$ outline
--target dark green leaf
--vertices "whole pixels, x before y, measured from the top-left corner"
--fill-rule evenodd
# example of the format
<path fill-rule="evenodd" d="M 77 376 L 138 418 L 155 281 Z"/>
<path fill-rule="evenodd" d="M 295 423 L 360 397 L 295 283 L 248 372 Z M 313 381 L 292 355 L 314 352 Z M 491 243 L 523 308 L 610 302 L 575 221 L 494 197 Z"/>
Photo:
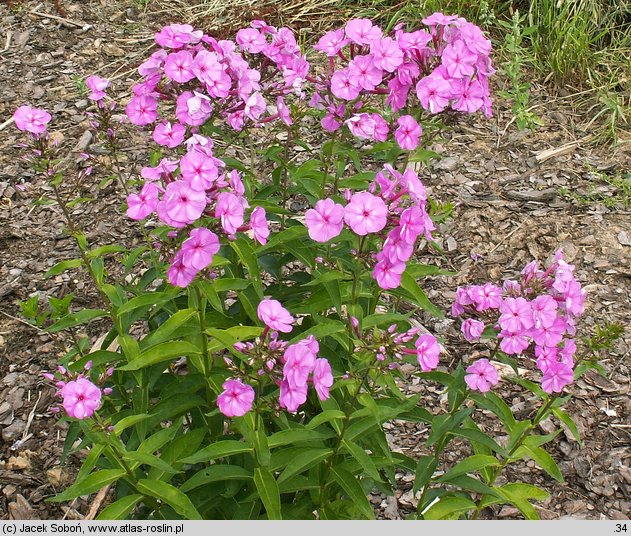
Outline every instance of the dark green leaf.
<path fill-rule="evenodd" d="M 146 495 L 152 496 L 166 503 L 185 519 L 190 520 L 201 520 L 202 517 L 187 496 L 175 487 L 165 482 L 158 480 L 143 479 L 138 481 L 137 487 L 139 491 Z"/>
<path fill-rule="evenodd" d="M 133 495 L 128 495 L 112 503 L 105 508 L 103 510 L 95 520 L 121 520 L 128 519 L 128 516 L 137 504 L 142 501 L 144 495 L 138 494 L 131 494 Z"/>
<path fill-rule="evenodd" d="M 364 518 L 369 519 L 374 519 L 374 512 L 359 482 L 353 474 L 339 467 L 331 467 L 331 474 L 336 483 L 341 487 L 359 510 Z"/>
<path fill-rule="evenodd" d="M 237 454 L 253 452 L 253 448 L 250 444 L 233 440 L 225 440 L 214 443 L 208 446 L 192 455 L 181 460 L 180 461 L 184 463 L 192 464 L 204 462 Z"/>
<path fill-rule="evenodd" d="M 121 469 L 104 469 L 88 475 L 85 479 L 71 486 L 63 492 L 48 500 L 51 502 L 63 502 L 71 500 L 83 495 L 89 495 L 116 481 L 126 475 L 125 470 Z"/>
<path fill-rule="evenodd" d="M 268 519 L 273 520 L 282 520 L 279 488 L 276 480 L 270 471 L 265 468 L 257 467 L 254 472 L 254 480 L 256 487 L 267 513 Z"/>

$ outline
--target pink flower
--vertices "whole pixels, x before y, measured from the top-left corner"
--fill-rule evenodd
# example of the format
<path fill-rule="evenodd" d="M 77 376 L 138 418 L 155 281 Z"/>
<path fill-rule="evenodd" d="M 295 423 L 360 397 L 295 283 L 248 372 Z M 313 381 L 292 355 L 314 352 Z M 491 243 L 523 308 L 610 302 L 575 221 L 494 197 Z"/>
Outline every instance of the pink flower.
<path fill-rule="evenodd" d="M 259 119 L 266 110 L 266 103 L 263 97 L 259 92 L 255 92 L 246 100 L 245 105 L 244 112 L 246 116 L 255 121 Z"/>
<path fill-rule="evenodd" d="M 138 126 L 146 125 L 155 122 L 158 117 L 157 111 L 158 103 L 157 99 L 151 96 L 144 95 L 140 95 L 132 98 L 127 105 L 125 112 L 131 123 Z"/>
<path fill-rule="evenodd" d="M 182 178 L 188 183 L 191 188 L 198 191 L 203 191 L 211 187 L 213 183 L 218 177 L 218 169 L 214 159 L 208 156 L 200 150 L 193 149 L 183 156 L 180 162 L 180 170 Z"/>
<path fill-rule="evenodd" d="M 335 97 L 349 101 L 358 97 L 361 89 L 355 82 L 355 78 L 351 75 L 350 70 L 347 68 L 336 71 L 331 78 L 331 91 Z"/>
<path fill-rule="evenodd" d="M 86 378 L 80 378 L 74 381 L 70 381 L 61 388 L 60 393 L 63 399 L 62 405 L 70 417 L 81 419 L 91 417 L 100 405 L 102 394 L 100 389 Z"/>
<path fill-rule="evenodd" d="M 239 417 L 245 415 L 252 407 L 255 395 L 254 389 L 249 385 L 245 384 L 239 379 L 235 380 L 229 380 L 223 383 L 222 387 L 224 390 L 218 397 L 217 402 L 219 409 L 226 417 Z"/>
<path fill-rule="evenodd" d="M 167 121 L 156 125 L 152 135 L 153 140 L 158 144 L 171 148 L 177 147 L 183 142 L 186 131 L 186 127 L 180 123 L 176 123 L 173 125 Z"/>
<path fill-rule="evenodd" d="M 260 303 L 257 309 L 258 318 L 268 327 L 273 330 L 279 331 L 285 333 L 289 333 L 293 329 L 291 325 L 294 321 L 294 319 L 288 311 L 283 307 L 279 301 L 271 299 L 263 299 Z"/>
<path fill-rule="evenodd" d="M 170 283 L 174 286 L 185 288 L 192 282 L 198 271 L 184 263 L 184 256 L 182 251 L 179 251 L 174 258 L 172 263 L 167 272 L 167 277 Z"/>
<path fill-rule="evenodd" d="M 480 312 L 492 309 L 498 309 L 503 305 L 502 294 L 502 288 L 491 283 L 483 284 L 485 285 L 472 287 L 470 294 L 472 299 L 476 306 L 476 310 Z"/>
<path fill-rule="evenodd" d="M 312 352 L 308 345 L 299 343 L 288 346 L 284 353 L 283 379 L 287 381 L 291 388 L 306 386 L 309 374 L 314 370 L 316 358 L 316 354 Z"/>
<path fill-rule="evenodd" d="M 292 125 L 293 121 L 291 117 L 290 112 L 287 106 L 283 97 L 279 95 L 276 102 L 277 111 L 281 120 L 287 125 Z"/>
<path fill-rule="evenodd" d="M 280 384 L 280 395 L 279 399 L 280 407 L 287 409 L 290 413 L 295 413 L 302 404 L 306 401 L 308 388 L 306 384 L 302 386 L 291 386 L 286 379 Z"/>
<path fill-rule="evenodd" d="M 393 263 L 406 262 L 410 259 L 414 251 L 414 240 L 411 242 L 404 240 L 402 236 L 402 227 L 400 226 L 391 230 L 383 246 L 383 255 Z"/>
<path fill-rule="evenodd" d="M 501 315 L 499 318 L 499 324 L 503 330 L 513 332 L 518 332 L 526 330 L 532 327 L 534 323 L 533 320 L 532 310 L 529 302 L 522 297 L 514 298 L 509 297 L 504 300 L 500 308 Z"/>
<path fill-rule="evenodd" d="M 475 64 L 477 60 L 477 54 L 470 51 L 462 40 L 458 40 L 453 43 L 448 45 L 445 49 L 442 55 L 442 63 L 445 67 L 449 76 L 453 78 L 467 78 L 473 76 L 475 72 Z"/>
<path fill-rule="evenodd" d="M 348 39 L 345 38 L 344 29 L 337 29 L 339 30 L 330 31 L 321 37 L 318 42 L 313 48 L 318 51 L 323 53 L 330 57 L 334 57 L 348 43 Z"/>
<path fill-rule="evenodd" d="M 530 343 L 529 339 L 524 335 L 522 331 L 513 332 L 507 331 L 503 331 L 499 333 L 498 338 L 502 339 L 500 343 L 500 347 L 505 354 L 516 355 L 520 354 L 527 349 Z"/>
<path fill-rule="evenodd" d="M 403 62 L 403 54 L 396 41 L 389 37 L 385 37 L 374 41 L 371 44 L 370 50 L 373 57 L 374 65 L 379 68 L 391 73 L 395 71 Z"/>
<path fill-rule="evenodd" d="M 434 26 L 438 25 L 441 26 L 445 26 L 450 24 L 456 21 L 458 17 L 454 15 L 445 15 L 441 12 L 437 12 L 422 20 L 423 24 L 430 26 Z"/>
<path fill-rule="evenodd" d="M 449 105 L 449 102 L 453 95 L 451 84 L 441 76 L 433 74 L 421 79 L 416 86 L 416 93 L 422 107 L 434 114 L 441 112 Z"/>
<path fill-rule="evenodd" d="M 260 53 L 267 45 L 267 41 L 264 35 L 254 28 L 243 28 L 238 31 L 236 35 L 236 42 L 245 50 L 253 54 Z"/>
<path fill-rule="evenodd" d="M 193 189 L 185 182 L 180 180 L 168 184 L 163 197 L 165 204 L 165 211 L 172 220 L 185 224 L 190 224 L 197 220 L 201 215 L 206 206 L 206 197 L 204 193 Z"/>
<path fill-rule="evenodd" d="M 566 321 L 560 316 L 555 316 L 554 321 L 548 326 L 543 325 L 537 328 L 532 328 L 529 333 L 530 335 L 537 345 L 541 346 L 554 347 L 560 343 L 566 330 Z"/>
<path fill-rule="evenodd" d="M 479 340 L 484 330 L 485 326 L 484 322 L 479 321 L 474 319 L 467 319 L 462 323 L 461 330 L 466 340 L 470 342 L 474 341 Z"/>
<path fill-rule="evenodd" d="M 425 228 L 423 210 L 417 206 L 411 206 L 404 210 L 401 214 L 399 225 L 400 225 L 400 235 L 402 240 L 410 244 L 414 243 L 419 235 L 423 232 Z"/>
<path fill-rule="evenodd" d="M 373 271 L 373 277 L 381 288 L 385 290 L 391 289 L 399 287 L 401 281 L 401 277 L 406 267 L 405 262 L 394 262 L 389 258 L 384 255 L 376 264 Z"/>
<path fill-rule="evenodd" d="M 319 399 L 323 401 L 328 399 L 330 395 L 329 390 L 334 381 L 330 364 L 328 360 L 324 358 L 320 358 L 315 360 L 315 365 L 313 371 L 313 385 L 318 395 Z"/>
<path fill-rule="evenodd" d="M 532 313 L 534 322 L 534 327 L 538 328 L 542 326 L 551 326 L 557 317 L 557 302 L 550 295 L 540 295 L 531 302 Z"/>
<path fill-rule="evenodd" d="M 574 377 L 572 368 L 565 363 L 561 362 L 552 362 L 547 367 L 543 374 L 541 382 L 542 389 L 547 393 L 560 393 L 564 387 L 573 383 Z"/>
<path fill-rule="evenodd" d="M 389 128 L 388 123 L 380 114 L 376 113 L 372 113 L 371 116 L 375 124 L 373 135 L 373 139 L 378 142 L 384 142 L 388 139 Z"/>
<path fill-rule="evenodd" d="M 479 359 L 466 369 L 467 374 L 465 377 L 465 381 L 470 389 L 479 391 L 483 393 L 487 392 L 500 381 L 497 369 L 490 363 L 488 359 Z"/>
<path fill-rule="evenodd" d="M 359 192 L 354 194 L 344 210 L 344 220 L 356 234 L 363 236 L 371 233 L 375 233 L 384 228 L 387 222 L 388 210 L 382 199 L 368 192 Z"/>
<path fill-rule="evenodd" d="M 215 217 L 220 218 L 223 229 L 229 235 L 234 235 L 239 227 L 243 225 L 244 221 L 244 206 L 241 198 L 230 192 L 223 192 L 218 195 L 216 204 Z"/>
<path fill-rule="evenodd" d="M 128 208 L 125 214 L 130 218 L 136 220 L 142 220 L 154 212 L 159 201 L 158 196 L 158 187 L 154 184 L 149 182 L 144 185 L 139 194 L 130 194 L 127 200 Z"/>
<path fill-rule="evenodd" d="M 380 28 L 373 25 L 369 19 L 353 19 L 348 21 L 345 27 L 345 32 L 348 39 L 361 46 L 369 45 L 374 41 L 382 37 L 382 32 Z"/>
<path fill-rule="evenodd" d="M 202 227 L 191 230 L 188 239 L 183 242 L 181 251 L 184 265 L 198 271 L 204 269 L 212 263 L 213 255 L 219 251 L 220 247 L 219 239 L 216 234 L 205 228 Z"/>
<path fill-rule="evenodd" d="M 176 116 L 179 122 L 192 126 L 202 126 L 208 119 L 212 112 L 212 107 L 210 103 L 210 98 L 197 92 L 193 93 L 187 90 L 178 96 L 176 106 Z"/>
<path fill-rule="evenodd" d="M 435 337 L 430 334 L 421 334 L 418 338 L 415 343 L 417 353 L 417 357 L 423 371 L 425 372 L 433 370 L 437 367 L 439 362 L 440 346 Z"/>
<path fill-rule="evenodd" d="M 331 198 L 317 201 L 314 209 L 307 210 L 305 216 L 305 221 L 310 238 L 317 242 L 325 242 L 339 235 L 343 227 L 343 223 L 345 210 L 343 206 L 334 202 Z"/>
<path fill-rule="evenodd" d="M 193 72 L 200 82 L 207 84 L 220 79 L 224 70 L 224 66 L 219 61 L 217 53 L 202 49 L 196 55 L 191 66 Z"/>
<path fill-rule="evenodd" d="M 259 207 L 254 208 L 250 215 L 250 226 L 254 234 L 254 239 L 264 246 L 267 242 L 270 233 L 269 226 L 266 216 L 266 212 L 264 208 L 259 206 Z"/>
<path fill-rule="evenodd" d="M 155 34 L 155 40 L 157 44 L 163 47 L 177 49 L 182 48 L 189 44 L 193 45 L 199 42 L 203 36 L 203 32 L 199 30 L 195 31 L 192 26 L 185 24 L 173 24 L 164 27 L 161 31 Z"/>
<path fill-rule="evenodd" d="M 88 77 L 85 82 L 87 87 L 92 92 L 88 95 L 88 99 L 95 101 L 99 101 L 103 99 L 106 95 L 104 90 L 110 85 L 109 81 L 98 76 L 92 76 Z"/>
<path fill-rule="evenodd" d="M 373 139 L 375 128 L 375 121 L 372 116 L 372 114 L 362 113 L 360 114 L 356 114 L 347 120 L 345 122 L 352 134 L 359 139 Z"/>
<path fill-rule="evenodd" d="M 466 113 L 474 113 L 483 107 L 484 103 L 484 90 L 481 84 L 476 80 L 470 81 L 468 80 L 463 82 L 462 89 L 457 96 L 455 102 L 452 103 L 452 109 Z"/>
<path fill-rule="evenodd" d="M 22 131 L 27 131 L 33 134 L 39 134 L 46 131 L 47 126 L 46 126 L 51 119 L 51 115 L 45 110 L 23 105 L 17 109 L 13 116 L 14 121 L 17 128 Z"/>
<path fill-rule="evenodd" d="M 356 80 L 356 84 L 362 87 L 363 89 L 371 91 L 381 83 L 383 78 L 383 71 L 375 66 L 373 59 L 369 54 L 364 56 L 357 56 L 349 63 L 348 68 L 349 75 Z"/>
<path fill-rule="evenodd" d="M 400 147 L 405 150 L 414 150 L 418 147 L 419 139 L 422 133 L 422 129 L 412 116 L 408 115 L 401 115 L 397 121 L 398 127 L 394 134 L 396 140 Z"/>

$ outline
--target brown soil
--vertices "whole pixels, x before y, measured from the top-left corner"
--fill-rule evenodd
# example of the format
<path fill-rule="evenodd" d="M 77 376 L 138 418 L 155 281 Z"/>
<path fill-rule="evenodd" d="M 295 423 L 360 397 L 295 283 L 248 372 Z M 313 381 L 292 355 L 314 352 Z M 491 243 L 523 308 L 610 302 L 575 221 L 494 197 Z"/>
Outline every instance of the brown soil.
<path fill-rule="evenodd" d="M 622 195 L 602 179 L 630 171 L 630 153 L 596 146 L 583 139 L 591 132 L 590 117 L 574 109 L 575 100 L 540 88 L 532 98 L 545 125 L 532 132 L 516 132 L 508 107 L 499 102 L 494 120 L 484 121 L 479 116 L 458 123 L 434 149 L 444 157 L 423 173 L 435 199 L 457 202 L 454 218 L 440 228 L 443 257 L 424 252 L 427 258 L 459 273 L 456 277 L 429 280 L 426 286 L 431 299 L 447 309 L 457 286 L 515 275 L 530 259 L 545 261 L 561 246 L 589 293 L 589 306 L 581 327 L 584 333 L 593 333 L 594 325 L 616 320 L 628 329 L 602 361 L 609 379 L 590 373 L 570 389 L 574 396 L 567 410 L 578 423 L 584 442 L 582 448 L 568 432 L 556 437 L 551 450 L 566 480 L 562 485 L 548 478 L 532 461 L 518 465 L 507 476 L 540 485 L 551 492 L 551 498 L 538 507 L 543 518 L 627 519 L 631 508 L 631 415 L 629 354 L 631 309 L 631 215 L 628 205 L 608 206 L 598 202 L 582 204 L 559 195 L 562 188 L 583 195 L 594 191 L 611 200 Z M 50 193 L 20 158 L 20 136 L 14 127 L 4 124 L 21 102 L 47 108 L 54 114 L 54 129 L 64 134 L 63 148 L 69 152 L 88 129 L 85 111 L 88 102 L 79 94 L 75 78 L 96 74 L 115 80 L 115 91 L 123 101 L 136 75 L 134 69 L 150 48 L 153 31 L 172 18 L 160 3 L 143 11 L 137 0 L 101 2 L 62 2 L 70 23 L 60 20 L 53 2 L 26 1 L 10 10 L 0 5 L 0 124 L 0 406 L 0 519 L 37 519 L 80 518 L 88 512 L 91 501 L 78 500 L 67 506 L 45 503 L 71 481 L 81 461 L 72 455 L 62 467 L 60 462 L 67 425 L 47 412 L 54 394 L 41 380 L 40 371 L 52 369 L 69 341 L 43 332 L 20 321 L 18 302 L 36 293 L 59 297 L 72 291 L 77 306 L 94 306 L 98 299 L 85 279 L 75 271 L 44 279 L 45 270 L 60 260 L 78 256 L 72 240 L 67 235 L 57 206 L 32 203 Z M 96 199 L 73 212 L 93 245 L 137 241 L 136 231 L 120 213 L 120 199 L 113 186 L 98 190 L 99 173 L 84 190 Z M 410 475 L 402 475 L 395 500 L 374 494 L 371 499 L 384 518 L 398 518 L 415 508 Z M 413 455 L 426 430 L 394 422 L 387 429 L 394 445 Z M 426 325 L 444 337 L 453 357 L 471 358 L 472 347 L 463 345 L 454 323 L 426 320 Z M 524 419 L 529 415 L 529 396 L 502 383 L 504 393 L 516 413 Z M 505 507 L 484 513 L 487 518 L 519 518 L 517 510 Z M 435 388 L 413 384 L 411 388 L 428 393 L 429 404 L 445 404 Z M 546 161 L 537 160 L 539 152 L 580 140 Z M 127 152 L 128 159 L 142 161 L 144 148 L 141 140 Z M 76 177 L 80 164 L 74 154 L 67 176 Z M 96 322 L 87 333 L 95 340 L 104 329 Z M 445 461 L 453 462 L 464 453 L 456 447 Z M 489 418 L 482 424 L 493 432 L 497 423 Z M 550 430 L 549 423 L 542 424 L 542 432 Z"/>

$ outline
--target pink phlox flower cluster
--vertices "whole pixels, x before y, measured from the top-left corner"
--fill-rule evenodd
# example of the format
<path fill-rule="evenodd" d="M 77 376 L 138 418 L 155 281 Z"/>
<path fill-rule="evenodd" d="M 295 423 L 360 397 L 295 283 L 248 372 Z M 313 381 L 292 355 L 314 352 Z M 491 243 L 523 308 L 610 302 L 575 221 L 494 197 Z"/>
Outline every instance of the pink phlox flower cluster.
<path fill-rule="evenodd" d="M 57 388 L 56 396 L 61 397 L 61 406 L 71 418 L 84 419 L 91 417 L 101 405 L 102 397 L 112 393 L 112 389 L 108 387 L 100 389 L 99 384 L 103 384 L 113 373 L 114 369 L 110 368 L 105 372 L 98 375 L 96 384 L 89 379 L 89 373 L 92 368 L 92 361 L 88 361 L 84 367 L 84 372 L 77 374 L 71 372 L 62 366 L 58 367 L 56 374 L 50 373 L 43 373 L 44 378 L 54 383 Z M 60 407 L 54 406 L 50 408 L 51 412 L 56 413 L 60 411 Z"/>
<path fill-rule="evenodd" d="M 584 311 L 585 301 L 585 292 L 574 276 L 574 267 L 565 262 L 560 250 L 551 265 L 544 271 L 540 269 L 538 263 L 532 262 L 522 269 L 520 281 L 506 280 L 501 288 L 490 283 L 458 288 L 452 308 L 452 316 L 457 317 L 466 314 L 477 316 L 483 319 L 468 318 L 463 321 L 461 330 L 468 341 L 478 340 L 486 325 L 493 325 L 497 331 L 502 352 L 511 355 L 526 354 L 529 350 L 542 374 L 542 387 L 547 393 L 558 392 L 573 381 L 574 356 L 576 352 L 574 337 L 576 333 L 576 321 Z"/>
<path fill-rule="evenodd" d="M 315 83 L 316 92 L 310 102 L 311 107 L 322 108 L 323 101 L 328 112 L 322 120 L 322 126 L 331 133 L 344 123 L 355 137 L 368 140 L 385 141 L 391 126 L 380 116 L 383 126 L 378 130 L 374 128 L 376 114 L 352 114 L 348 117 L 344 108 L 340 110 L 335 100 L 346 102 L 360 100 L 356 107 L 363 105 L 372 94 L 386 94 L 386 104 L 392 112 L 419 106 L 433 114 L 439 113 L 449 108 L 464 113 L 472 113 L 482 110 L 488 117 L 492 113 L 488 79 L 494 72 L 490 59 L 491 43 L 483 34 L 479 27 L 459 17 L 437 13 L 423 20 L 427 28 L 404 31 L 400 24 L 388 35 L 367 19 L 353 19 L 343 28 L 330 31 L 321 37 L 313 49 L 328 56 L 328 69 Z M 405 113 L 399 117 L 393 116 L 394 139 L 403 150 L 417 149 L 422 129 L 414 117 Z M 410 100 L 412 93 L 418 99 L 417 103 Z"/>

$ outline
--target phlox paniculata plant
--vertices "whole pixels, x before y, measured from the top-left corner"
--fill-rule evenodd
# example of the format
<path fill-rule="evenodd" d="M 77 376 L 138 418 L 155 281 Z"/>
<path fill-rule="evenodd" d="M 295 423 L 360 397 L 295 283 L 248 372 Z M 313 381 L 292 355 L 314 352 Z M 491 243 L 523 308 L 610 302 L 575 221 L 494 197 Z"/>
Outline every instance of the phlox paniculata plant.
<path fill-rule="evenodd" d="M 72 310 L 47 328 L 54 334 L 71 330 L 76 344 L 55 374 L 46 373 L 71 424 L 70 439 L 81 435 L 91 448 L 77 482 L 53 500 L 66 501 L 115 483 L 116 495 L 100 515 L 101 519 L 136 517 L 257 519 L 372 518 L 376 515 L 365 495 L 373 489 L 394 494 L 397 471 L 413 473 L 416 509 L 409 518 L 477 518 L 487 505 L 511 503 L 529 518 L 535 512 L 528 499 L 540 499 L 545 493 L 521 483 L 498 484 L 503 467 L 527 457 L 539 460 L 555 479 L 561 474 L 542 446 L 549 438 L 532 437 L 538 423 L 551 415 L 573 427 L 558 395 L 591 365 L 576 355 L 576 322 L 583 312 L 584 292 L 560 252 L 544 272 L 531 263 L 517 280 L 486 282 L 459 289 L 452 310 L 467 341 L 485 348 L 486 357 L 471 363 L 464 355 L 445 361 L 446 344 L 419 322 L 418 311 L 444 316 L 422 290 L 422 278 L 444 274 L 438 266 L 418 263 L 419 244 L 432 242 L 437 219 L 418 169 L 409 165 L 426 144 L 426 130 L 437 131 L 442 114 L 490 113 L 491 44 L 478 27 L 459 17 L 436 13 L 414 26 L 399 24 L 388 34 L 367 19 L 355 19 L 321 37 L 311 51 L 299 47 L 293 31 L 255 20 L 232 39 L 219 40 L 186 24 L 167 25 L 154 36 L 158 49 L 137 68 L 141 77 L 124 109 L 125 117 L 151 145 L 150 160 L 137 171 L 119 160 L 121 119 L 107 79 L 89 76 L 90 123 L 107 149 L 124 195 L 126 217 L 138 221 L 143 243 L 133 246 L 115 244 L 93 247 L 73 221 L 53 138 L 48 132 L 50 113 L 23 105 L 14 113 L 15 126 L 30 134 L 31 160 L 49 183 L 81 255 L 51 268 L 49 276 L 82 266 L 97 288 L 102 309 Z M 395 419 L 419 423 L 429 432 L 420 460 L 393 450 L 381 425 Z M 517 421 L 498 392 L 509 385 L 533 391 L 537 405 L 530 420 Z M 447 394 L 447 408 L 429 411 L 429 391 L 408 390 L 410 369 L 425 382 L 440 383 Z M 474 453 L 455 467 L 437 470 L 454 436 L 468 440 Z M 99 317 L 108 319 L 110 328 L 95 348 L 72 330 Z M 485 410 L 500 421 L 509 443 L 484 434 L 477 422 Z M 500 361 L 515 367 L 515 377 L 500 374 Z M 300 139 L 318 125 L 317 142 Z M 527 364 L 528 378 L 519 377 L 517 363 Z M 539 369 L 541 387 L 531 380 L 533 368 Z M 285 146 L 274 145 L 279 133 L 285 134 Z"/>

